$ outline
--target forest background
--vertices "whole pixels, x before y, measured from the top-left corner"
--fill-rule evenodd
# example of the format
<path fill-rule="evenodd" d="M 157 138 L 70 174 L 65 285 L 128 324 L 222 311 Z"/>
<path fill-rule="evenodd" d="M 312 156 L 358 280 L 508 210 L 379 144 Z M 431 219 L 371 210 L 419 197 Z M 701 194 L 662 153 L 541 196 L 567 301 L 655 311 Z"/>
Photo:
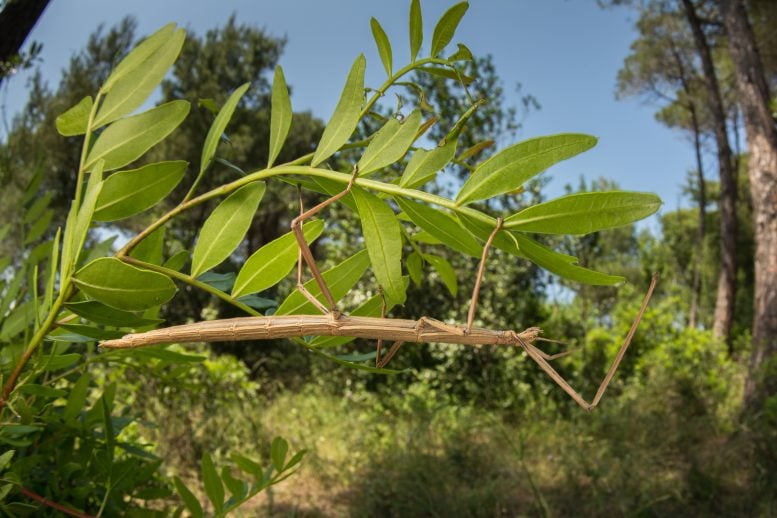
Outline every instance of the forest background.
<path fill-rule="evenodd" d="M 308 449 L 297 474 L 250 504 L 275 514 L 476 515 L 667 512 L 746 514 L 774 512 L 776 406 L 768 362 L 752 363 L 756 289 L 754 206 L 749 183 L 746 124 L 724 20 L 716 2 L 614 2 L 600 8 L 628 12 L 635 23 L 634 40 L 613 81 L 618 99 L 637 97 L 648 103 L 675 143 L 646 139 L 639 145 L 658 172 L 606 178 L 594 172 L 607 152 L 563 164 L 502 203 L 515 209 L 550 197 L 548 193 L 604 190 L 616 187 L 658 191 L 666 202 L 657 220 L 576 238 L 551 238 L 545 243 L 580 259 L 581 265 L 629 279 L 619 288 L 590 287 L 564 281 L 527 263 L 497 255 L 490 265 L 481 296 L 480 323 L 493 328 L 542 327 L 546 335 L 583 350 L 560 361 L 562 371 L 583 394 L 591 394 L 621 344 L 652 272 L 661 273 L 661 284 L 606 402 L 592 414 L 582 413 L 515 350 L 439 345 L 407 346 L 393 362 L 408 371 L 392 377 L 350 371 L 286 342 L 198 346 L 199 361 L 170 366 L 161 360 L 150 377 L 129 366 L 122 370 L 97 364 L 69 374 L 75 380 L 81 372 L 118 382 L 117 396 L 137 422 L 127 433 L 153 446 L 150 453 L 164 461 L 164 470 L 196 485 L 204 452 L 220 463 L 235 453 L 266 459 L 272 437 L 282 435 L 297 449 Z M 142 36 L 133 17 L 94 32 L 57 78 L 34 73 L 22 88 L 29 94 L 23 105 L 6 104 L 2 164 L 2 221 L 13 222 L 1 245 L 10 270 L 30 256 L 18 251 L 46 242 L 66 217 L 80 147 L 56 133 L 55 118 L 99 86 L 115 63 Z M 272 69 L 284 60 L 285 39 L 275 29 L 244 23 L 239 13 L 206 33 L 189 32 L 182 53 L 154 103 L 183 98 L 196 107 L 181 127 L 147 158 L 173 157 L 195 163 L 214 114 L 230 92 L 248 80 L 253 84 L 236 110 L 218 155 L 223 161 L 208 180 L 214 186 L 243 168 L 266 162 Z M 469 93 L 491 101 L 473 117 L 465 149 L 481 141 L 495 141 L 480 151 L 487 157 L 511 136 L 532 137 L 530 120 L 549 108 L 541 93 L 505 80 L 486 46 L 465 69 L 475 80 Z M 398 317 L 429 315 L 448 321 L 462 321 L 473 280 L 471 259 L 440 251 L 450 268 L 428 266 L 421 282 L 411 282 L 407 304 L 391 313 Z M 224 286 L 249 252 L 287 232 L 296 202 L 269 191 L 241 250 L 209 281 Z M 746 3 L 772 98 L 777 82 L 777 10 L 772 2 L 754 0 Z M 168 324 L 236 315 L 235 310 L 192 290 L 162 314 Z M 418 74 L 432 111 L 452 119 L 462 110 L 460 86 L 437 77 Z M 318 113 L 298 112 L 281 159 L 291 159 L 313 148 L 325 126 Z M 345 222 L 314 251 L 325 265 L 337 264 L 360 247 L 358 225 Z M 205 207 L 170 226 L 166 254 L 190 247 L 209 210 Z M 141 216 L 91 236 L 90 247 L 117 247 L 126 231 L 141 229 L 151 216 Z M 334 104 L 344 68 L 312 72 L 317 94 Z M 448 193 L 469 173 L 459 165 L 440 176 L 435 188 Z M 720 103 L 714 100 L 696 26 L 708 48 Z M 40 495 L 70 502 L 67 489 L 38 481 Z M 372 52 L 367 17 L 359 25 L 366 37 L 348 43 L 350 50 Z M 588 130 L 593 124 L 568 117 L 564 126 L 544 131 Z M 260 295 L 268 308 L 277 306 L 285 286 Z M 646 161 L 635 155 L 619 169 L 645 171 Z M 45 49 L 27 56 L 32 70 L 46 59 Z M 662 164 L 665 147 L 674 160 L 685 149 L 684 162 Z M 573 84 L 573 73 L 556 70 L 558 83 Z M 429 1 L 429 20 L 444 8 Z M 774 349 L 775 335 L 765 336 L 764 350 Z M 14 285 L 9 274 L 3 282 L 6 297 Z M 350 351 L 363 352 L 371 346 L 357 341 Z M 165 426 L 143 427 L 162 415 Z M 359 129 L 366 136 L 376 129 L 368 124 Z M 29 197 L 31 184 L 45 195 Z M 612 124 L 606 113 L 596 125 Z M 379 68 L 376 52 L 368 62 Z M 294 104 L 295 83 L 288 74 Z M 20 78 L 6 77 L 4 87 Z"/>

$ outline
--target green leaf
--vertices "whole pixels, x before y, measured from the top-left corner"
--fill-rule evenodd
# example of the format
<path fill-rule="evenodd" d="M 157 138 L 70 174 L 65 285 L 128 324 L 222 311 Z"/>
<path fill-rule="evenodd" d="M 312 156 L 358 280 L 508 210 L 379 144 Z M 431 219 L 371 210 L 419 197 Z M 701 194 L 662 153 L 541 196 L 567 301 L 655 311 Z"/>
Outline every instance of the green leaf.
<path fill-rule="evenodd" d="M 422 14 L 419 0 L 411 0 L 409 20 L 409 30 L 410 46 L 411 62 L 415 62 L 423 40 L 423 27 Z"/>
<path fill-rule="evenodd" d="M 176 27 L 175 23 L 169 23 L 158 30 L 153 34 L 149 36 L 140 43 L 115 67 L 102 86 L 102 91 L 108 92 L 118 80 L 137 72 L 149 58 L 153 54 L 162 46 L 171 39 Z"/>
<path fill-rule="evenodd" d="M 141 59 L 132 58 L 132 54 L 136 52 L 140 46 L 130 53 L 125 60 L 132 59 L 135 63 L 123 76 L 106 82 L 110 87 L 103 87 L 103 92 L 107 91 L 105 98 L 99 109 L 94 122 L 96 128 L 116 120 L 132 112 L 143 104 L 160 83 L 178 56 L 185 40 L 185 32 L 182 28 L 169 34 L 154 51 L 146 54 L 145 50 L 150 50 L 150 46 L 143 49 Z M 166 34 L 169 29 L 163 28 Z"/>
<path fill-rule="evenodd" d="M 122 262 L 116 258 L 99 258 L 89 263 L 77 272 L 73 280 L 78 288 L 89 296 L 108 306 L 121 310 L 130 311 L 139 311 L 165 303 L 175 295 L 176 291 L 175 286 L 169 277 L 159 273 L 140 269 Z"/>
<path fill-rule="evenodd" d="M 462 61 L 472 61 L 473 57 L 472 53 L 468 47 L 464 44 L 458 43 L 457 45 L 458 49 L 453 55 L 449 56 L 448 60 L 449 62 Z"/>
<path fill-rule="evenodd" d="M 400 371 L 392 369 L 378 368 L 371 365 L 359 362 L 353 362 L 345 360 L 337 356 L 329 354 L 317 348 L 311 346 L 303 342 L 302 345 L 315 354 L 343 366 L 357 370 L 373 373 L 382 374 L 397 374 L 404 371 Z"/>
<path fill-rule="evenodd" d="M 293 113 L 287 85 L 285 79 L 283 71 L 280 65 L 276 65 L 272 88 L 272 102 L 269 147 L 269 151 L 268 168 L 270 168 L 279 154 L 286 139 L 292 122 Z"/>
<path fill-rule="evenodd" d="M 163 225 L 155 230 L 150 234 L 145 236 L 130 252 L 130 256 L 144 262 L 156 265 L 162 265 L 166 230 Z"/>
<path fill-rule="evenodd" d="M 482 151 L 495 145 L 495 141 L 488 139 L 477 143 L 462 152 L 457 158 L 458 161 L 463 161 L 468 159 L 476 155 Z"/>
<path fill-rule="evenodd" d="M 73 365 L 81 359 L 81 355 L 77 353 L 71 353 L 69 354 L 55 355 L 46 357 L 45 359 L 41 361 L 41 367 L 43 371 L 52 371 L 64 369 Z"/>
<path fill-rule="evenodd" d="M 15 450 L 8 450 L 0 455 L 0 472 L 4 471 L 8 466 L 15 453 Z"/>
<path fill-rule="evenodd" d="M 36 241 L 43 236 L 43 235 L 48 228 L 53 218 L 54 212 L 52 209 L 46 209 L 44 213 L 35 222 L 28 230 L 24 240 L 23 245 L 27 245 Z"/>
<path fill-rule="evenodd" d="M 189 259 L 190 253 L 186 250 L 180 250 L 166 261 L 163 265 L 166 268 L 171 269 L 175 271 L 181 271 Z"/>
<path fill-rule="evenodd" d="M 423 258 L 432 265 L 432 267 L 436 270 L 444 284 L 451 294 L 454 298 L 457 294 L 458 285 L 456 274 L 453 268 L 447 260 L 438 256 L 428 254 L 424 254 Z"/>
<path fill-rule="evenodd" d="M 297 262 L 299 247 L 292 231 L 263 246 L 248 258 L 239 273 L 231 295 L 236 298 L 245 294 L 260 292 L 275 285 L 287 276 Z M 320 219 L 303 225 L 303 233 L 307 242 L 310 243 L 320 236 L 324 228 L 324 223 Z"/>
<path fill-rule="evenodd" d="M 421 122 L 421 114 L 419 110 L 414 110 L 401 124 L 396 118 L 391 118 L 374 136 L 357 165 L 360 176 L 364 176 L 392 164 L 402 158 L 415 139 Z"/>
<path fill-rule="evenodd" d="M 127 353 L 139 358 L 159 360 L 166 363 L 176 364 L 187 363 L 199 363 L 207 360 L 207 356 L 186 354 L 180 353 L 161 347 L 149 347 L 147 348 L 127 350 Z"/>
<path fill-rule="evenodd" d="M 72 238 L 73 240 L 69 245 L 71 251 L 69 257 L 71 263 L 68 267 L 75 267 L 78 260 L 79 254 L 83 249 L 91 225 L 96 204 L 103 185 L 102 179 L 103 165 L 103 161 L 101 160 L 96 163 L 87 183 L 85 194 L 80 207 L 74 221 Z"/>
<path fill-rule="evenodd" d="M 85 403 L 90 379 L 88 374 L 84 373 L 78 379 L 71 390 L 65 407 L 62 415 L 64 422 L 72 422 L 79 416 Z"/>
<path fill-rule="evenodd" d="M 76 314 L 94 323 L 119 327 L 124 327 L 137 328 L 157 324 L 164 321 L 160 319 L 151 319 L 143 318 L 133 313 L 112 308 L 94 300 L 87 301 L 66 303 L 66 308 Z"/>
<path fill-rule="evenodd" d="M 401 259 L 402 255 L 402 241 L 400 225 L 392 209 L 382 200 L 376 196 L 358 187 L 354 187 L 351 192 L 357 205 L 358 212 L 361 222 L 363 235 L 374 273 L 388 300 L 395 304 L 403 304 L 406 297 L 402 275 Z"/>
<path fill-rule="evenodd" d="M 239 501 L 245 498 L 248 493 L 248 486 L 245 481 L 233 477 L 229 468 L 225 466 L 221 471 L 221 477 L 225 485 L 235 500 Z"/>
<path fill-rule="evenodd" d="M 43 385 L 31 384 L 25 384 L 18 388 L 20 393 L 27 394 L 49 399 L 56 399 L 68 395 L 67 391 Z M 2 456 L 0 456 L 0 472 L 3 468 L 2 463 Z"/>
<path fill-rule="evenodd" d="M 336 302 L 347 294 L 362 276 L 370 264 L 370 260 L 366 251 L 362 250 L 330 269 L 321 273 Z M 320 313 L 299 290 L 295 290 L 282 302 L 275 314 L 280 315 L 307 314 L 315 314 Z M 314 278 L 303 284 L 304 286 L 313 296 L 323 303 L 325 302 L 320 289 Z"/>
<path fill-rule="evenodd" d="M 577 265 L 578 259 L 574 257 L 556 252 L 544 246 L 525 235 L 517 232 L 510 232 L 516 241 L 521 254 L 535 264 L 555 274 L 572 281 L 593 285 L 615 285 L 625 281 L 623 277 L 609 275 L 591 270 Z"/>
<path fill-rule="evenodd" d="M 613 191 L 611 192 L 588 192 L 569 195 L 529 207 L 507 218 L 504 224 L 505 228 L 529 232 L 555 234 L 569 234 L 582 235 L 601 230 L 625 225 L 642 219 L 656 212 L 662 204 L 659 197 L 651 193 Z"/>
<path fill-rule="evenodd" d="M 175 476 L 174 479 L 176 490 L 184 502 L 187 508 L 192 514 L 193 518 L 203 518 L 203 510 L 201 505 L 194 495 L 186 486 L 179 477 Z"/>
<path fill-rule="evenodd" d="M 95 208 L 94 219 L 98 221 L 116 221 L 140 213 L 152 207 L 167 196 L 176 187 L 183 177 L 188 163 L 184 161 L 169 161 L 150 164 L 137 169 L 117 172 L 113 174 L 105 180 Z"/>
<path fill-rule="evenodd" d="M 531 139 L 508 147 L 478 165 L 475 170 L 462 187 L 456 198 L 457 205 L 493 197 L 517 189 L 534 176 L 544 171 L 555 163 L 568 159 L 593 147 L 597 141 L 595 137 L 579 134 L 561 134 Z"/>
<path fill-rule="evenodd" d="M 474 237 L 452 216 L 444 212 L 416 202 L 397 197 L 396 200 L 397 204 L 416 225 L 438 239 L 446 245 L 455 250 L 473 257 L 480 257 L 482 253 L 482 247 Z"/>
<path fill-rule="evenodd" d="M 191 276 L 196 277 L 219 264 L 230 256 L 244 238 L 266 189 L 266 185 L 262 182 L 254 182 L 241 187 L 218 205 L 205 222 L 200 232 L 193 254 Z"/>
<path fill-rule="evenodd" d="M 197 280 L 207 284 L 223 292 L 228 292 L 234 285 L 236 278 L 235 272 L 219 273 L 209 271 L 199 276 Z"/>
<path fill-rule="evenodd" d="M 456 29 L 469 6 L 467 2 L 461 2 L 448 9 L 442 16 L 435 27 L 432 39 L 431 52 L 431 58 L 437 57 L 444 48 L 449 44 L 452 39 Z"/>
<path fill-rule="evenodd" d="M 93 105 L 93 100 L 91 96 L 86 96 L 80 102 L 63 113 L 56 118 L 55 123 L 58 132 L 63 136 L 75 136 L 84 134 L 86 132 L 88 121 Z"/>
<path fill-rule="evenodd" d="M 439 146 L 431 150 L 418 149 L 413 154 L 407 165 L 399 183 L 401 187 L 414 189 L 432 180 L 438 172 L 452 160 L 455 155 L 458 139 L 449 139 L 443 146 Z"/>
<path fill-rule="evenodd" d="M 261 479 L 264 472 L 264 468 L 260 465 L 252 460 L 238 454 L 232 454 L 231 458 L 235 464 L 240 469 L 248 474 L 252 475 L 257 478 Z"/>
<path fill-rule="evenodd" d="M 288 445 L 287 441 L 277 436 L 272 442 L 271 447 L 271 459 L 274 467 L 277 472 L 283 471 L 286 456 L 288 452 Z"/>
<path fill-rule="evenodd" d="M 416 286 L 420 286 L 422 282 L 422 276 L 423 260 L 420 254 L 414 251 L 406 257 L 405 265 L 410 277 Z"/>
<path fill-rule="evenodd" d="M 88 155 L 84 166 L 86 170 L 90 170 L 101 159 L 105 160 L 104 170 L 109 171 L 122 167 L 134 161 L 172 132 L 186 117 L 190 107 L 188 102 L 181 100 L 177 100 L 156 107 L 152 109 L 134 116 L 119 120 L 108 127 L 100 134 Z"/>
<path fill-rule="evenodd" d="M 487 241 L 496 226 L 496 220 L 492 218 L 492 223 L 489 224 L 466 215 L 459 213 L 456 217 L 462 225 L 472 234 L 483 241 Z M 495 236 L 491 246 L 515 255 L 519 255 L 515 242 L 504 230 L 500 230 Z"/>
<path fill-rule="evenodd" d="M 206 137 L 202 152 L 200 166 L 200 175 L 210 166 L 216 151 L 219 141 L 236 108 L 238 103 L 249 87 L 251 83 L 245 83 L 233 91 L 233 92 L 222 107 L 211 126 Z"/>
<path fill-rule="evenodd" d="M 206 494 L 213 505 L 217 514 L 223 509 L 223 503 L 225 494 L 223 484 L 216 470 L 212 460 L 209 454 L 205 451 L 202 458 L 202 468 L 201 473 Z"/>
<path fill-rule="evenodd" d="M 377 19 L 373 17 L 370 22 L 371 30 L 382 62 L 387 73 L 388 78 L 392 76 L 392 51 L 390 42 L 385 32 Z"/>
<path fill-rule="evenodd" d="M 462 83 L 464 86 L 468 86 L 475 81 L 475 77 L 467 75 L 460 71 L 450 68 L 428 66 L 417 69 L 430 74 Z"/>
<path fill-rule="evenodd" d="M 342 145 L 346 143 L 357 126 L 364 94 L 364 75 L 366 67 L 366 59 L 360 54 L 353 64 L 347 79 L 342 93 L 334 112 L 325 129 L 312 159 L 311 166 L 315 167 L 336 152 Z"/>
<path fill-rule="evenodd" d="M 62 324 L 59 328 L 76 334 L 98 340 L 107 340 L 120 338 L 125 334 L 123 331 L 109 330 L 81 324 Z"/>

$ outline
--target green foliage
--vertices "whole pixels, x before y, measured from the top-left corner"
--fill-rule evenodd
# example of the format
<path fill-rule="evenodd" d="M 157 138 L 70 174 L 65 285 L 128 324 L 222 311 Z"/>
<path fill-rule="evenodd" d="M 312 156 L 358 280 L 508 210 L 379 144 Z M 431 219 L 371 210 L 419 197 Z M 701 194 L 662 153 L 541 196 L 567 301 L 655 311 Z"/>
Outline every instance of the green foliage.
<path fill-rule="evenodd" d="M 35 200 L 41 176 L 33 177 L 23 189 L 22 242 L 37 245 L 26 253 L 6 258 L 15 271 L 2 288 L 0 366 L 3 382 L 0 441 L 13 449 L 13 456 L 3 456 L 2 506 L 25 505 L 25 495 L 38 502 L 60 502 L 84 512 L 113 514 L 129 509 L 172 511 L 173 487 L 187 511 L 196 516 L 211 510 L 221 517 L 296 471 L 305 450 L 289 456 L 289 443 L 277 437 L 269 445 L 269 455 L 257 445 L 249 455 L 268 459 L 263 464 L 231 450 L 252 447 L 256 421 L 242 419 L 243 429 L 222 444 L 228 425 L 251 412 L 248 403 L 259 389 L 240 363 L 163 348 L 97 353 L 93 342 L 155 327 L 164 308 L 198 309 L 186 317 L 215 316 L 217 302 L 252 316 L 277 305 L 276 314 L 307 314 L 317 310 L 300 291 L 286 290 L 299 249 L 293 234 L 251 240 L 260 203 L 273 188 L 276 220 L 287 220 L 295 186 L 309 198 L 340 193 L 356 174 L 354 187 L 342 204 L 356 214 L 307 223 L 303 231 L 310 242 L 323 233 L 331 246 L 362 239 L 357 249 L 322 273 L 336 302 L 346 298 L 356 314 L 378 315 L 397 306 L 424 302 L 425 296 L 409 297 L 403 263 L 417 285 L 430 280 L 441 282 L 454 299 L 462 292 L 459 275 L 470 258 L 479 256 L 496 223 L 490 209 L 498 206 L 503 217 L 522 204 L 495 199 L 518 188 L 551 165 L 593 147 L 595 137 L 562 134 L 513 145 L 475 165 L 455 199 L 419 189 L 450 163 L 469 166 L 454 155 L 483 101 L 468 97 L 445 123 L 444 135 L 436 149 L 422 150 L 415 144 L 433 122 L 421 122 L 428 105 L 422 84 L 404 82 L 409 73 L 425 73 L 466 86 L 473 80 L 464 72 L 472 54 L 463 44 L 447 59 L 442 57 L 469 5 L 465 1 L 450 8 L 435 25 L 429 56 L 418 58 L 422 35 L 420 6 L 411 2 L 411 63 L 393 71 L 390 40 L 376 21 L 372 26 L 388 79 L 365 98 L 366 59 L 361 54 L 353 64 L 338 103 L 313 152 L 294 136 L 294 127 L 303 117 L 293 115 L 282 69 L 276 68 L 272 89 L 260 73 L 278 58 L 243 64 L 252 74 L 209 91 L 202 102 L 167 97 L 179 90 L 189 95 L 196 62 L 198 41 L 186 47 L 184 31 L 168 24 L 130 51 L 114 69 L 95 75 L 104 82 L 89 86 L 93 97 L 73 96 L 73 108 L 60 107 L 56 127 L 65 137 L 82 135 L 80 157 L 61 166 L 76 174 L 66 220 L 57 230 L 46 228 L 55 211 L 47 207 L 54 195 Z M 579 234 L 632 222 L 656 211 L 660 202 L 650 194 L 613 192 L 579 194 L 532 205 L 511 216 L 495 239 L 498 265 L 522 256 L 578 281 L 607 285 L 617 278 L 574 266 L 573 258 L 547 249 L 516 231 Z M 479 366 L 457 348 L 429 352 L 441 377 L 418 393 L 449 391 L 451 399 L 479 390 L 471 375 Z M 351 340 L 310 337 L 296 342 L 329 363 L 371 373 L 399 373 L 370 366 L 376 355 L 354 349 L 331 353 Z M 495 372 L 502 384 L 484 400 L 501 401 L 528 392 L 528 373 L 507 350 L 483 354 L 484 361 L 505 359 L 506 367 Z M 250 170 L 251 162 L 218 145 L 227 129 L 262 132 L 269 145 L 261 146 L 267 168 Z M 378 102 L 390 89 L 415 90 L 419 101 L 386 116 Z M 112 239 L 97 241 L 109 228 L 94 223 L 132 218 L 124 227 L 128 240 L 116 251 Z M 164 83 L 164 102 L 134 115 L 174 65 L 177 79 Z M 201 487 L 188 476 L 168 476 L 163 464 L 184 468 L 198 457 Z M 493 281 L 490 307 L 515 309 L 516 303 Z M 473 162 L 493 139 L 480 139 L 463 152 Z M 277 52 L 281 44 L 251 33 L 250 44 Z M 171 142 L 185 138 L 185 160 L 170 160 Z M 212 305 L 203 309 L 176 295 L 195 291 Z M 220 36 L 232 43 L 245 33 L 231 22 Z M 242 124 L 251 109 L 264 112 L 258 124 Z M 306 290 L 325 304 L 316 280 L 305 283 Z M 186 165 L 200 160 L 196 178 L 185 178 Z M 207 51 L 228 53 L 233 47 L 221 40 Z M 230 256 L 248 260 L 235 275 Z M 250 90 L 257 74 L 266 98 Z M 165 447 L 192 454 L 180 460 Z M 196 221 L 186 235 L 184 214 Z M 381 121 L 379 129 L 366 122 L 373 115 Z M 46 465 L 55 466 L 56 477 L 46 475 Z M 150 432 L 147 421 L 165 425 Z M 370 267 L 377 282 L 363 275 Z M 357 128 L 367 137 L 353 140 Z M 180 273 L 191 260 L 190 274 Z M 306 150 L 286 159 L 284 153 Z M 198 234 L 194 247 L 187 237 Z"/>

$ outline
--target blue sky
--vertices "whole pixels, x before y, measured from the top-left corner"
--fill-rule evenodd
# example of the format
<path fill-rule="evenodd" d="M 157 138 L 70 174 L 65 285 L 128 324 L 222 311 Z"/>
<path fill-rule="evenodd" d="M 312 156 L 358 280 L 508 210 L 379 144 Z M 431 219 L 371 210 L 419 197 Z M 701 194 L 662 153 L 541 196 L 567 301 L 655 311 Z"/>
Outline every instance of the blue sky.
<path fill-rule="evenodd" d="M 518 139 L 563 132 L 584 132 L 600 137 L 598 147 L 550 169 L 553 179 L 546 192 L 550 196 L 560 195 L 566 182 L 576 186 L 581 175 L 587 178 L 605 177 L 616 180 L 623 189 L 656 192 L 664 201 L 663 211 L 673 211 L 681 202 L 680 189 L 693 158 L 691 147 L 678 133 L 668 130 L 653 120 L 654 109 L 637 99 L 618 101 L 614 100 L 615 77 L 635 36 L 633 25 L 635 14 L 623 9 L 599 10 L 594 0 L 472 0 L 453 41 L 466 43 L 476 56 L 492 53 L 509 102 L 518 105 L 526 92 L 537 97 L 543 108 L 530 114 Z M 408 56 L 407 16 L 409 0 L 221 0 L 135 0 L 128 2 L 97 0 L 53 0 L 30 37 L 43 43 L 41 71 L 53 87 L 71 54 L 83 48 L 89 34 L 101 23 L 112 25 L 129 13 L 139 20 L 139 34 L 148 34 L 171 20 L 199 34 L 224 23 L 234 11 L 241 23 L 255 24 L 275 36 L 289 38 L 281 63 L 293 91 L 292 102 L 295 110 L 308 110 L 326 120 L 333 110 L 349 68 L 359 51 L 367 56 L 367 85 L 376 85 L 384 80 L 384 71 L 377 54 L 369 26 L 371 15 L 380 21 L 392 42 L 395 64 L 405 63 Z M 25 102 L 26 74 L 21 74 L 5 84 L 0 96 L 8 120 Z M 436 20 L 453 2 L 446 0 L 422 0 L 426 52 Z M 522 83 L 522 93 L 516 93 L 516 84 Z M 656 229 L 655 219 L 648 225 Z"/>

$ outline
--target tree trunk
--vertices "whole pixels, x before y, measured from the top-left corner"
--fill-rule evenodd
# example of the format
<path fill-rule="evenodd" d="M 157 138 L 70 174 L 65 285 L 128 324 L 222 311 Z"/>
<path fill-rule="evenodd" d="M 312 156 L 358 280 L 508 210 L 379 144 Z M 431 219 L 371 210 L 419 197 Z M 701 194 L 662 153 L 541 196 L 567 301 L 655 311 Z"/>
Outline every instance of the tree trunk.
<path fill-rule="evenodd" d="M 753 348 L 749 375 L 746 386 L 746 401 L 752 404 L 771 394 L 763 393 L 766 387 L 759 387 L 757 382 L 763 365 L 777 354 L 777 131 L 769 109 L 769 92 L 763 68 L 745 7 L 741 0 L 718 0 L 728 38 L 729 49 L 734 65 L 739 102 L 743 113 L 749 153 L 748 166 L 754 213 L 754 228 L 756 245 L 755 258 L 755 290 L 753 334 Z"/>
<path fill-rule="evenodd" d="M 5 63 L 17 56 L 22 45 L 48 4 L 50 0 L 9 0 L 0 13 L 0 57 L 0 63 Z"/>
<path fill-rule="evenodd" d="M 698 188 L 698 210 L 699 214 L 697 236 L 697 250 L 694 267 L 691 305 L 689 313 L 688 326 L 691 328 L 696 328 L 698 323 L 698 318 L 699 306 L 701 298 L 701 272 L 703 265 L 705 245 L 706 227 L 706 184 L 703 171 L 703 165 L 701 153 L 701 146 L 700 129 L 695 107 L 692 102 L 690 107 L 694 134 L 694 146 L 697 166 Z"/>
<path fill-rule="evenodd" d="M 719 208 L 721 224 L 721 255 L 713 329 L 715 336 L 729 340 L 734 310 L 736 286 L 736 253 L 737 231 L 736 208 L 737 189 L 735 172 L 733 168 L 732 154 L 728 139 L 726 124 L 726 115 L 714 66 L 711 51 L 694 6 L 691 0 L 682 0 L 685 13 L 693 34 L 694 40 L 702 65 L 706 88 L 709 94 L 710 108 L 713 118 L 720 178 L 720 199 Z"/>

